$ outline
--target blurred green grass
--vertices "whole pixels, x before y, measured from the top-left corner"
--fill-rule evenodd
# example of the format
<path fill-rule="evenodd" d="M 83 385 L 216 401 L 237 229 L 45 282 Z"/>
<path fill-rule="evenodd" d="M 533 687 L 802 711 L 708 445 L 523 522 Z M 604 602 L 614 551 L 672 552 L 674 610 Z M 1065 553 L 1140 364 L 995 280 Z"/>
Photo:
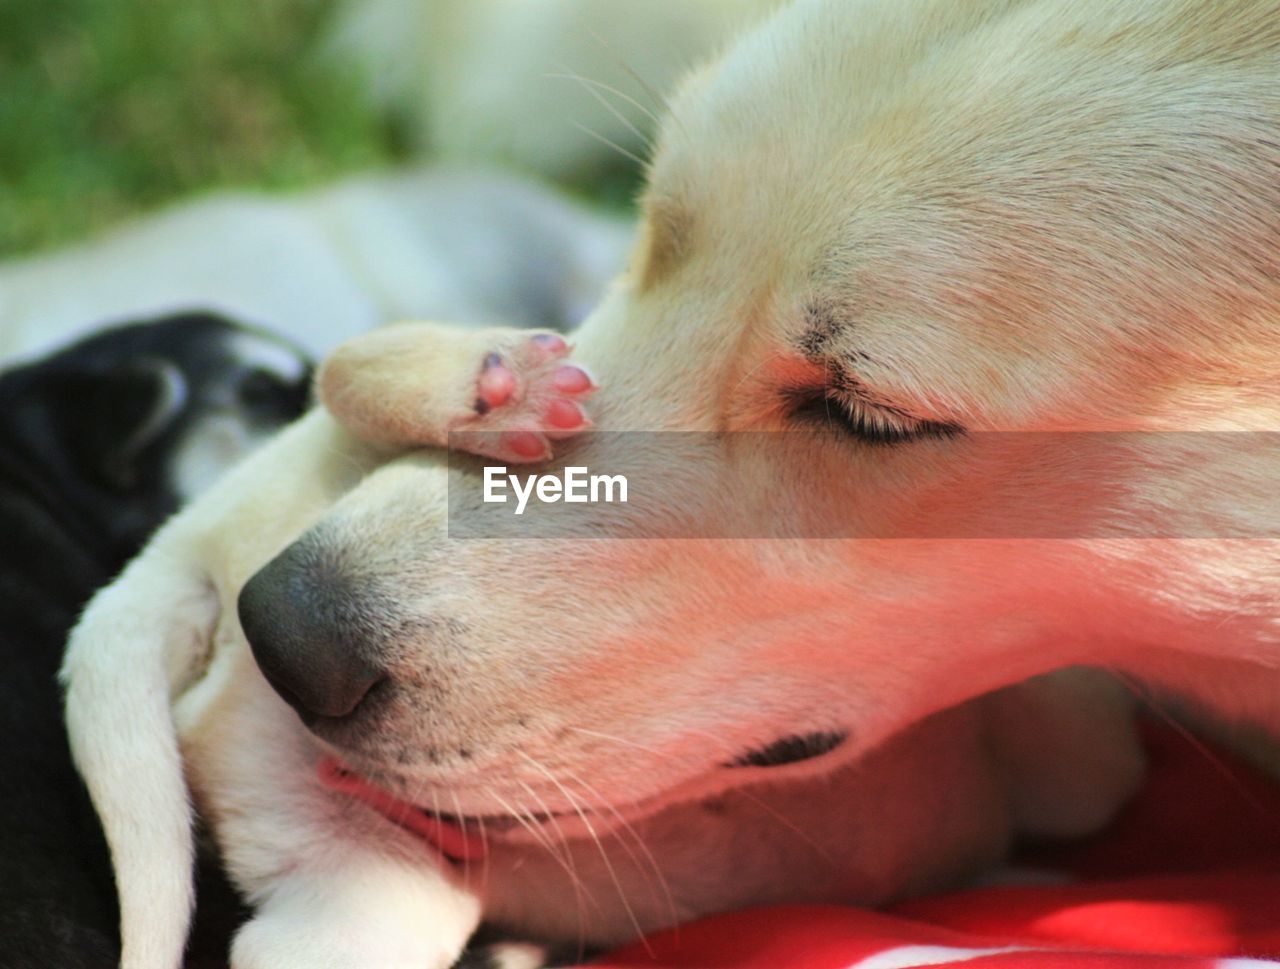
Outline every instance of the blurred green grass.
<path fill-rule="evenodd" d="M 395 130 L 362 98 L 363 81 L 317 53 L 333 8 L 329 0 L 0 0 L 0 256 L 27 252 L 79 237 L 134 213 L 206 188 L 233 186 L 291 188 L 399 159 Z"/>

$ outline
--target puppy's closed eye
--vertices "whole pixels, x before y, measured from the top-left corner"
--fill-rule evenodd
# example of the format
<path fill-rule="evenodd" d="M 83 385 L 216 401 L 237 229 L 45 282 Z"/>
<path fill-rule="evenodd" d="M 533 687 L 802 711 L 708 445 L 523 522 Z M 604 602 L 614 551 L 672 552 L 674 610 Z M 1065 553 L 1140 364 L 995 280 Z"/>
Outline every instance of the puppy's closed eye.
<path fill-rule="evenodd" d="M 934 421 L 915 417 L 893 407 L 871 403 L 853 394 L 831 388 L 795 390 L 790 394 L 792 418 L 806 426 L 827 428 L 838 431 L 864 444 L 879 446 L 897 446 L 928 438 L 946 438 L 963 434 L 963 428 L 954 423 Z"/>

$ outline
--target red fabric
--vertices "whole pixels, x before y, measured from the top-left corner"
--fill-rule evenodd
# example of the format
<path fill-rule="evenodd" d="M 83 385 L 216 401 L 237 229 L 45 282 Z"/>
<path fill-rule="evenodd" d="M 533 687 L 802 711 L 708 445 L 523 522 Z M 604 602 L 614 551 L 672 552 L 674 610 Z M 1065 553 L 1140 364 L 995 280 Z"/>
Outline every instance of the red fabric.
<path fill-rule="evenodd" d="M 1231 957 L 1280 962 L 1280 786 L 1172 731 L 1152 728 L 1147 734 L 1152 770 L 1146 787 L 1106 834 L 1081 845 L 1025 852 L 1021 864 L 1063 873 L 1072 879 L 1062 884 L 980 889 L 911 901 L 881 913 L 835 906 L 775 908 L 718 916 L 665 933 L 596 961 L 595 969 L 889 969 L 901 966 L 961 963 L 974 969 L 1050 969 L 1079 966 L 1094 969 L 1184 969 L 1218 966 Z"/>

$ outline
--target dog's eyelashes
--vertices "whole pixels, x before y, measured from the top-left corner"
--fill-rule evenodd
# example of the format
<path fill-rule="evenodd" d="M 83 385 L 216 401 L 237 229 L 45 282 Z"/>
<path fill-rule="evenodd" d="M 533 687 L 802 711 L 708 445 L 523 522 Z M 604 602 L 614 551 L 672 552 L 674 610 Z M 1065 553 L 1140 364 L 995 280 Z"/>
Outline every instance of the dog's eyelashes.
<path fill-rule="evenodd" d="M 830 391 L 796 394 L 796 403 L 792 412 L 794 418 L 807 425 L 816 425 L 840 431 L 866 444 L 881 446 L 895 446 L 926 438 L 944 438 L 963 434 L 963 429 L 956 424 L 920 419 L 903 413 Z"/>

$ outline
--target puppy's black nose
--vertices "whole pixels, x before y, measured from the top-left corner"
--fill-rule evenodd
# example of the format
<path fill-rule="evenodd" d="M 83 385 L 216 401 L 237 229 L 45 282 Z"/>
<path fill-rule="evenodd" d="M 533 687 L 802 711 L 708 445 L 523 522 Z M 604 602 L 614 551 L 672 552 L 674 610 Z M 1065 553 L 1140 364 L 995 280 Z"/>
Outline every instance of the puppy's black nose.
<path fill-rule="evenodd" d="M 386 678 L 386 671 L 369 658 L 379 637 L 351 581 L 305 537 L 285 550 L 251 578 L 242 590 L 237 604 L 240 621 L 255 658 L 270 685 L 311 725 L 321 718 L 346 718 L 354 713 L 373 687 Z"/>

